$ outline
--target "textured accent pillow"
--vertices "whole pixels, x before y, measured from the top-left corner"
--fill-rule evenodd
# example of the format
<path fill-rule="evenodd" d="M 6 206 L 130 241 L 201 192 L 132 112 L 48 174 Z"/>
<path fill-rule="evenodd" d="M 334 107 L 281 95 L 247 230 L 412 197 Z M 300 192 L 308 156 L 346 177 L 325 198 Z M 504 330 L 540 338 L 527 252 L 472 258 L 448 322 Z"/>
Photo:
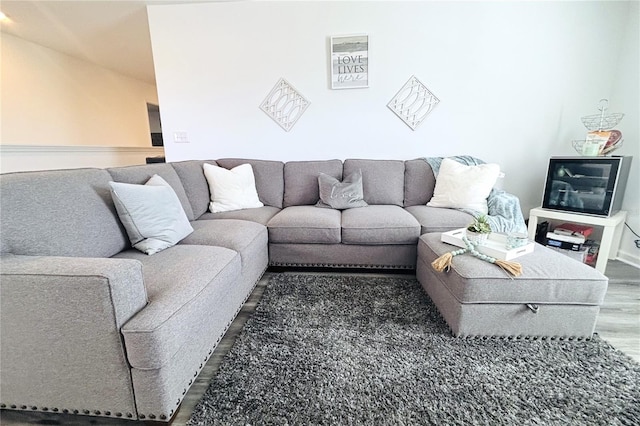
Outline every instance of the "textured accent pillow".
<path fill-rule="evenodd" d="M 358 170 L 344 178 L 342 182 L 333 177 L 323 173 L 319 173 L 318 178 L 320 199 L 315 206 L 342 210 L 352 208 L 369 206 L 363 199 L 362 170 Z"/>
<path fill-rule="evenodd" d="M 227 169 L 206 163 L 203 166 L 205 176 L 209 186 L 211 201 L 208 207 L 212 213 L 230 211 L 251 208 L 255 208 L 265 206 L 258 198 L 253 170 L 251 164 L 242 164 L 231 169 Z"/>
<path fill-rule="evenodd" d="M 500 172 L 499 164 L 482 164 L 474 166 L 468 166 L 446 157 L 442 162 L 437 176 L 433 196 L 426 206 L 435 207 L 470 209 L 486 214 L 488 213 L 487 198 L 497 179 Z"/>
<path fill-rule="evenodd" d="M 127 232 L 132 246 L 142 252 L 151 255 L 174 245 L 194 231 L 174 190 L 166 181 L 156 174 L 149 179 L 145 185 L 140 185 L 116 182 L 109 182 L 114 203 L 120 219 Z"/>

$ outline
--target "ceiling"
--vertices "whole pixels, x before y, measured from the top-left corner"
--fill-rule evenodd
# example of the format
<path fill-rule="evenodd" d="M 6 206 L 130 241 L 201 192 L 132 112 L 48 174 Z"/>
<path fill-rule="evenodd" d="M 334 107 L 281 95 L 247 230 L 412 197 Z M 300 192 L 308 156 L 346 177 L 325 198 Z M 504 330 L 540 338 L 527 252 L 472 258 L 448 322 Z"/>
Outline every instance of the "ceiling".
<path fill-rule="evenodd" d="M 67 0 L 60 1 L 41 0 L 1 0 L 0 8 L 9 18 L 1 23 L 1 31 L 58 51 L 90 62 L 134 78 L 150 83 L 155 85 L 155 76 L 146 7 L 150 4 L 171 4 L 205 2 L 210 0 L 169 1 L 153 0 Z"/>

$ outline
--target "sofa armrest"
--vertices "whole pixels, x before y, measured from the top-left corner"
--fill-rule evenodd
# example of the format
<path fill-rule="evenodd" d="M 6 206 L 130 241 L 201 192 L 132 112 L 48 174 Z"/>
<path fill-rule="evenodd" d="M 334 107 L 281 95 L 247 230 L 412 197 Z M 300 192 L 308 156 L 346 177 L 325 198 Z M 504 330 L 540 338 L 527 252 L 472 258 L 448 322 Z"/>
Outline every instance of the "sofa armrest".
<path fill-rule="evenodd" d="M 4 255 L 0 258 L 0 339 L 2 402 L 6 408 L 78 412 L 84 414 L 117 415 L 135 418 L 135 406 L 128 361 L 119 328 L 147 304 L 141 262 L 129 259 L 52 257 Z"/>
<path fill-rule="evenodd" d="M 15 297 L 26 297 L 28 304 L 32 307 L 35 294 L 27 294 L 32 292 L 41 294 L 53 291 L 56 295 L 71 301 L 72 308 L 83 302 L 85 295 L 89 300 L 96 297 L 96 292 L 101 286 L 104 307 L 112 308 L 116 325 L 118 329 L 147 303 L 147 296 L 143 281 L 141 263 L 135 260 L 112 258 L 91 258 L 3 255 L 0 259 L 0 289 L 2 289 L 2 300 L 14 307 L 16 303 Z"/>

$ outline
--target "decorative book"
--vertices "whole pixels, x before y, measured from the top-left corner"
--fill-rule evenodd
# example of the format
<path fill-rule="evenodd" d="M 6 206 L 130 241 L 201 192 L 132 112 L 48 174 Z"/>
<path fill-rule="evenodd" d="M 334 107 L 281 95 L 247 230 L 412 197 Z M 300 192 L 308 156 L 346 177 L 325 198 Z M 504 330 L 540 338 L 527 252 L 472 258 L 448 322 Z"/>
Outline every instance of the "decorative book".
<path fill-rule="evenodd" d="M 593 227 L 591 226 L 574 223 L 563 223 L 554 228 L 554 233 L 558 234 L 573 235 L 581 235 L 586 239 L 591 235 L 593 231 Z"/>

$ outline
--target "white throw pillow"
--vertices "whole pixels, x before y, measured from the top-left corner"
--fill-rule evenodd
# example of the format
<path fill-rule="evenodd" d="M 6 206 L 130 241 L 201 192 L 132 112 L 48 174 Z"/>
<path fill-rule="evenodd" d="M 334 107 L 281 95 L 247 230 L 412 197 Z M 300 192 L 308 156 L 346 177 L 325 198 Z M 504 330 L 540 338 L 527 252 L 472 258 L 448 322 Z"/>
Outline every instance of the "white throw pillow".
<path fill-rule="evenodd" d="M 258 198 L 252 166 L 249 164 L 243 164 L 229 170 L 224 168 L 205 163 L 203 165 L 205 176 L 209 185 L 211 200 L 209 208 L 212 213 L 260 207 L 265 206 Z"/>
<path fill-rule="evenodd" d="M 151 255 L 174 245 L 194 231 L 173 188 L 163 179 L 157 175 L 153 175 L 145 185 L 140 185 L 115 182 L 109 182 L 114 203 L 120 219 L 126 230 L 133 247 L 147 254 Z"/>
<path fill-rule="evenodd" d="M 484 214 L 488 214 L 487 199 L 497 179 L 500 172 L 499 164 L 484 164 L 473 166 L 468 166 L 451 159 L 445 158 L 442 162 L 437 176 L 433 196 L 427 205 L 432 207 L 461 208 L 476 210 Z"/>

